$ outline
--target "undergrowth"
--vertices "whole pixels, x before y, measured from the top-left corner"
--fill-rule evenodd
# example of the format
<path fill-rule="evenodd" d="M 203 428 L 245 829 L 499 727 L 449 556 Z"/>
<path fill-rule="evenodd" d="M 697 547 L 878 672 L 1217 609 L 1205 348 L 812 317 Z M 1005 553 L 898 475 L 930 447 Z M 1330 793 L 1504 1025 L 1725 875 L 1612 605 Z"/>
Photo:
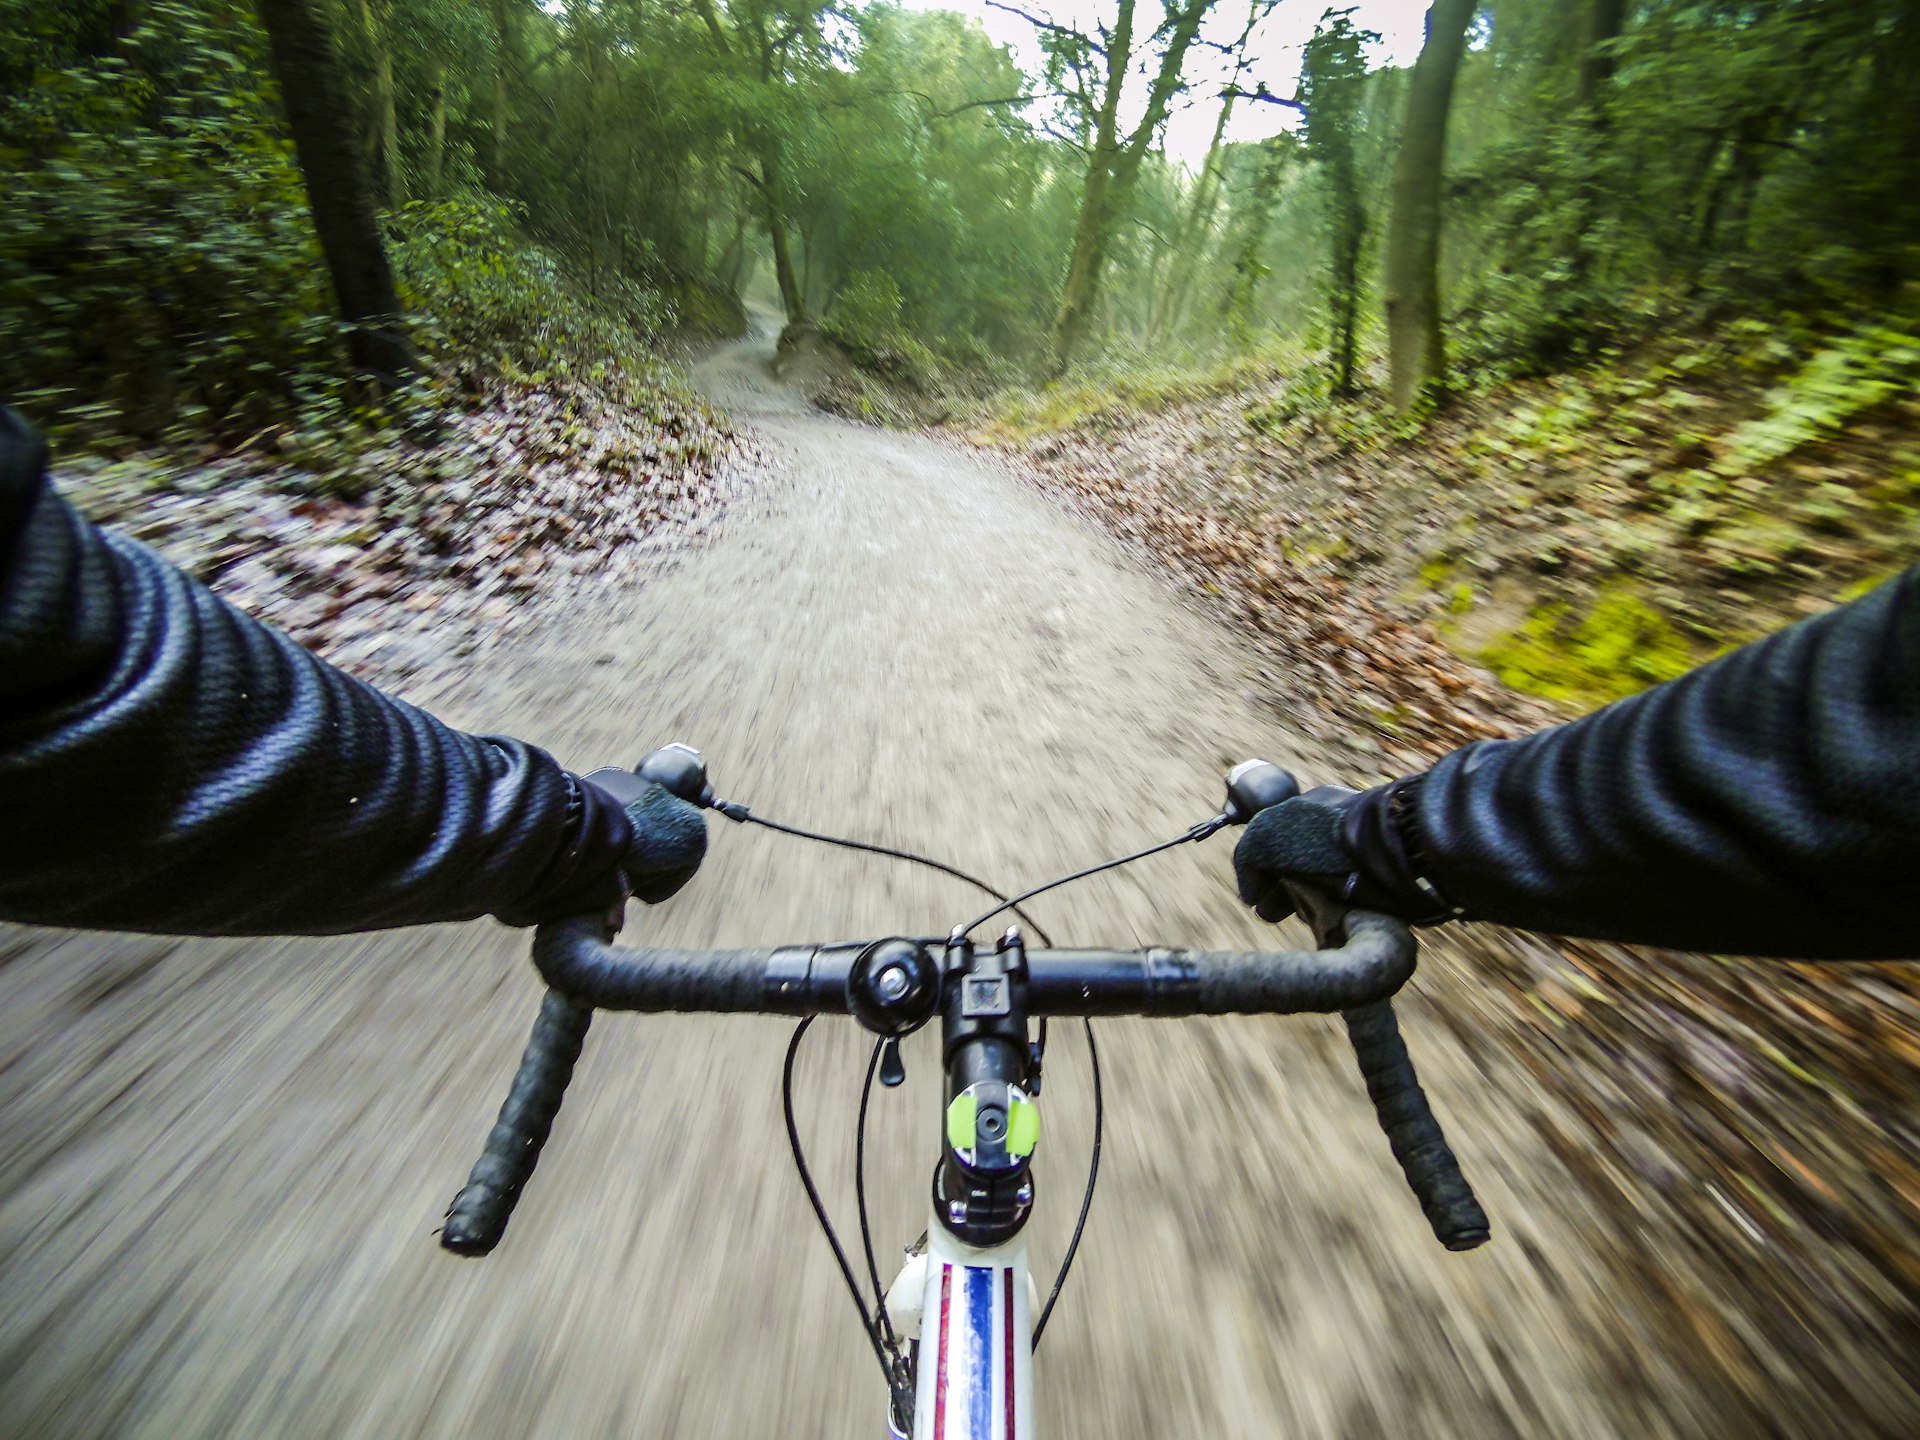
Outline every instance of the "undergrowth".
<path fill-rule="evenodd" d="M 1142 449 L 1137 462 L 1158 473 L 1216 472 L 1210 503 L 1245 523 L 1276 526 L 1283 553 L 1328 559 L 1352 575 L 1373 574 L 1424 606 L 1467 654 L 1515 688 L 1573 706 L 1595 705 L 1671 677 L 1725 648 L 1869 586 L 1911 562 L 1920 537 L 1920 296 L 1911 291 L 1896 309 L 1871 315 L 1754 317 L 1627 351 L 1604 351 L 1584 367 L 1530 380 L 1459 374 L 1450 405 L 1400 418 L 1374 393 L 1334 399 L 1318 367 L 1280 351 L 1185 366 L 1116 366 L 1050 387 L 1001 392 L 967 427 L 983 443 L 1054 445 L 1053 436 Z M 1188 437 L 1157 458 L 1125 430 L 1143 412 L 1193 420 Z M 1500 622 L 1490 630 L 1471 613 L 1498 594 Z M 1206 452 L 1221 443 L 1236 446 L 1226 459 Z"/>
<path fill-rule="evenodd" d="M 1110 356 L 1075 370 L 1062 379 L 1038 387 L 1018 382 L 997 388 L 974 407 L 963 422 L 982 443 L 1018 443 L 1123 416 L 1134 411 L 1150 411 L 1226 395 L 1288 377 L 1304 376 L 1311 368 L 1296 348 L 1274 344 L 1231 355 L 1197 361 Z"/>

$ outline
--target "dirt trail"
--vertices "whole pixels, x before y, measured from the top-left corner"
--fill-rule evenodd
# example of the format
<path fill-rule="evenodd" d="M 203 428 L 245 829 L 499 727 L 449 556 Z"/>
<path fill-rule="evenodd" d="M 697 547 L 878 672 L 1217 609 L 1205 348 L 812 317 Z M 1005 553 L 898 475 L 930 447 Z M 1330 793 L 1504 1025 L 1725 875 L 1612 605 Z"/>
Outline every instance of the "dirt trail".
<path fill-rule="evenodd" d="M 519 936 L 481 925 L 349 940 L 211 943 L 0 931 L 0 1436 L 391 1440 L 395 1437 L 840 1437 L 880 1431 L 878 1381 L 783 1151 L 776 1089 L 786 1026 L 772 1020 L 601 1020 L 543 1166 L 502 1251 L 482 1264 L 442 1256 L 431 1235 L 497 1104 L 539 993 Z M 757 431 L 775 460 L 708 548 L 633 594 L 587 596 L 568 617 L 408 686 L 455 723 L 522 733 L 584 767 L 684 736 L 706 747 L 723 791 L 774 817 L 924 848 L 1013 884 L 1174 833 L 1212 806 L 1224 766 L 1256 752 L 1315 771 L 1315 755 L 1254 698 L 1238 641 L 1190 611 L 1105 537 L 1002 474 L 939 444 L 819 417 L 766 374 L 764 335 L 722 352 L 700 368 L 709 391 Z M 1444 1256 L 1423 1230 L 1329 1021 L 1103 1025 L 1110 1109 L 1104 1177 L 1080 1267 L 1040 1355 L 1042 1433 L 1056 1437 L 1659 1436 L 1727 1433 L 1710 1400 L 1668 1376 L 1622 1377 L 1608 1336 L 1621 1328 L 1573 1186 L 1526 1119 L 1543 1102 L 1523 1077 L 1418 1021 L 1463 981 L 1438 958 L 1417 979 L 1409 1030 L 1430 1089 L 1497 1224 L 1498 1243 L 1471 1257 Z M 942 878 L 717 822 L 708 868 L 684 896 L 629 932 L 691 946 L 945 929 L 975 902 Z M 1060 940 L 1242 947 L 1272 940 L 1232 902 L 1228 838 L 1064 891 L 1039 912 Z M 938 1103 L 928 1039 L 908 1046 L 909 1087 L 876 1102 L 874 1195 L 887 1259 L 918 1229 Z M 819 1027 L 802 1064 L 803 1115 L 829 1195 L 850 1226 L 850 1126 L 863 1044 L 842 1025 Z M 1068 1033 L 1050 1068 L 1037 1263 L 1057 1258 L 1083 1179 L 1088 1119 L 1082 1045 Z"/>

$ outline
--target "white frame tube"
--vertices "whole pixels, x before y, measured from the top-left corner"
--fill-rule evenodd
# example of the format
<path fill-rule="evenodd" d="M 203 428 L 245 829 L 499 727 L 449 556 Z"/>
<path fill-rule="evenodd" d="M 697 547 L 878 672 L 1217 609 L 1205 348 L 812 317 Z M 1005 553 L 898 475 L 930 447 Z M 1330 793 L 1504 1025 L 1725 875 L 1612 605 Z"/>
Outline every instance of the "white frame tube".
<path fill-rule="evenodd" d="M 930 1224 L 918 1355 L 913 1440 L 1034 1440 L 1031 1342 L 1032 1302 L 1026 1241 L 1023 1233 L 1005 1246 L 974 1250 L 953 1237 L 936 1219 Z"/>

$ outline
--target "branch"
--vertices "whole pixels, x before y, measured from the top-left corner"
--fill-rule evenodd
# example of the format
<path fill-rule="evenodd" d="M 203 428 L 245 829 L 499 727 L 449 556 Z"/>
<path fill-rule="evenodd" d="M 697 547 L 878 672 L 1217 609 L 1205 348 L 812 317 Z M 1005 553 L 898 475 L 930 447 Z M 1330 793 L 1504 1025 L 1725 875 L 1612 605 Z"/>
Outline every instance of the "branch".
<path fill-rule="evenodd" d="M 1040 127 L 1041 132 L 1054 140 L 1083 155 L 1091 155 L 1091 150 L 1082 141 L 1063 131 L 1050 122 L 1043 122 Z"/>
<path fill-rule="evenodd" d="M 1066 92 L 1046 91 L 1010 96 L 975 99 L 946 110 L 935 108 L 940 103 L 927 92 L 909 87 L 888 87 L 859 91 L 844 98 L 837 98 L 819 102 L 823 108 L 848 109 L 890 96 L 907 96 L 922 102 L 925 108 L 920 118 L 925 121 L 943 120 L 976 108 L 1027 104 L 1038 100 L 1063 97 Z"/>
<path fill-rule="evenodd" d="M 1107 54 L 1106 47 L 1082 32 L 1037 15 L 1001 0 L 984 0 L 989 7 L 999 9 L 1023 19 L 1039 29 L 1066 37 L 1085 45 L 1105 58 Z"/>
<path fill-rule="evenodd" d="M 1008 105 L 1024 105 L 1041 99 L 1061 98 L 1067 93 L 1055 90 L 1005 97 L 973 100 L 948 110 L 928 112 L 924 118 L 931 120 L 947 119 L 972 109 Z"/>
<path fill-rule="evenodd" d="M 769 52 L 777 53 L 781 52 L 804 32 L 810 23 L 808 17 L 803 17 L 792 22 L 785 31 L 768 44 Z"/>
<path fill-rule="evenodd" d="M 1262 82 L 1255 90 L 1248 90 L 1235 86 L 1228 86 L 1221 92 L 1223 98 L 1229 97 L 1259 101 L 1289 108 L 1303 115 L 1308 112 L 1304 103 L 1297 99 L 1281 97 L 1271 93 Z"/>
<path fill-rule="evenodd" d="M 694 0 L 695 6 L 718 49 L 723 53 L 732 53 L 729 38 L 716 13 L 711 0 Z"/>
<path fill-rule="evenodd" d="M 1136 214 L 1131 214 L 1125 217 L 1129 222 L 1147 231 L 1164 247 L 1171 249 L 1175 246 L 1155 225 Z"/>

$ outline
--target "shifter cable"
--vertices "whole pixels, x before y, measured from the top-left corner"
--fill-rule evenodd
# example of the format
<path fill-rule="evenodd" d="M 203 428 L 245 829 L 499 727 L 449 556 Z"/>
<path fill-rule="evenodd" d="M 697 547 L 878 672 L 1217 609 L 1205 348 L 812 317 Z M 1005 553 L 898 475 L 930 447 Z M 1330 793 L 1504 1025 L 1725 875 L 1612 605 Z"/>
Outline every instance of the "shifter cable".
<path fill-rule="evenodd" d="M 955 932 L 960 935 L 965 935 L 1008 908 L 1021 915 L 1020 905 L 1040 894 L 1078 880 L 1140 860 L 1181 845 L 1204 840 L 1231 822 L 1224 816 L 1215 816 L 1195 825 L 1181 835 L 1130 854 L 1102 862 L 1034 887 L 1011 898 L 1001 897 L 1003 903 L 983 913 Z"/>
<path fill-rule="evenodd" d="M 1019 903 L 1029 896 L 1021 896 L 1011 899 L 1002 892 L 973 875 L 945 863 L 920 854 L 879 844 L 820 833 L 762 817 L 738 802 L 715 800 L 710 807 L 737 823 L 750 823 L 788 835 L 837 847 L 885 856 L 924 866 L 969 884 L 1001 903 L 989 916 L 1009 908 L 1030 926 L 1033 932 L 1043 945 L 1051 946 L 1053 942 L 1039 923 L 1019 908 Z"/>

